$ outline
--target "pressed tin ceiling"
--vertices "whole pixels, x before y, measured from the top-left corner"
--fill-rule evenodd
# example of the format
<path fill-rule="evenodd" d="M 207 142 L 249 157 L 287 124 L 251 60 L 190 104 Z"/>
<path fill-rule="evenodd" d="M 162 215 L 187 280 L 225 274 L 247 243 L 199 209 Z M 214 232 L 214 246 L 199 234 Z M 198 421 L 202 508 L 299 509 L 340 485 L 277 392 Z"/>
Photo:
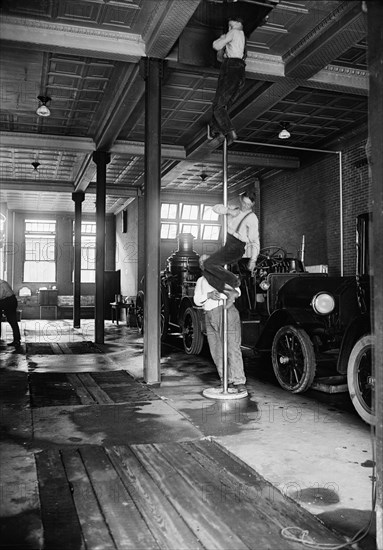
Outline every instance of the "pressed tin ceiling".
<path fill-rule="evenodd" d="M 245 17 L 248 36 L 248 52 L 245 89 L 231 111 L 239 140 L 229 148 L 229 192 L 236 192 L 255 179 L 262 181 L 277 171 L 296 169 L 306 160 L 305 148 L 340 150 L 343 141 L 367 135 L 368 76 L 366 62 L 366 17 L 360 1 L 310 0 L 303 1 L 249 0 L 234 2 L 219 0 L 3 0 L 0 10 L 1 61 L 0 150 L 1 201 L 12 210 L 73 212 L 71 193 L 80 190 L 85 191 L 84 211 L 94 211 L 96 166 L 91 159 L 93 150 L 110 150 L 111 160 L 107 167 L 107 213 L 118 213 L 132 197 L 144 193 L 144 103 L 145 83 L 140 72 L 140 59 L 145 56 L 164 59 L 162 94 L 162 189 L 165 197 L 175 192 L 195 197 L 222 193 L 222 150 L 211 146 L 206 132 L 219 69 L 210 44 L 222 31 L 227 15 L 237 13 Z M 49 95 L 51 116 L 44 118 L 36 116 L 37 95 Z M 287 124 L 291 135 L 286 150 L 277 136 L 283 124 Z M 31 165 L 36 159 L 40 164 L 37 171 Z"/>

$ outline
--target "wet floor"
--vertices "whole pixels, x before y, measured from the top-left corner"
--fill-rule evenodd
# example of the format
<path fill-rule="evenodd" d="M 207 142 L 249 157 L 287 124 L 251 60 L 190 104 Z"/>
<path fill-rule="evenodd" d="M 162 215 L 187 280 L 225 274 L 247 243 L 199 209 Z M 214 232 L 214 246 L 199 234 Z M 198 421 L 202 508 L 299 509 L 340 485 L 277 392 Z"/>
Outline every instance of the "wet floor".
<path fill-rule="evenodd" d="M 341 534 L 349 536 L 368 523 L 371 513 L 371 486 L 373 471 L 370 430 L 354 411 L 347 394 L 325 394 L 312 390 L 300 395 L 288 394 L 277 385 L 267 359 L 260 364 L 248 350 L 244 352 L 249 395 L 245 399 L 221 402 L 204 398 L 201 391 L 217 384 L 218 379 L 207 349 L 198 357 L 185 355 L 179 336 L 170 336 L 161 349 L 161 386 L 149 387 L 143 383 L 143 343 L 137 329 L 106 323 L 105 344 L 96 349 L 91 344 L 93 337 L 93 321 L 85 321 L 81 329 L 72 329 L 70 321 L 46 322 L 23 321 L 23 348 L 16 352 L 1 343 L 2 374 L 0 388 L 3 406 L 2 420 L 4 433 L 2 448 L 3 478 L 6 488 L 2 514 L 7 520 L 7 532 L 12 531 L 17 518 L 28 518 L 34 544 L 41 539 L 42 533 L 35 457 L 52 449 L 62 450 L 86 446 L 109 448 L 116 445 L 141 445 L 199 441 L 210 437 L 230 456 L 251 468 L 267 482 L 268 491 L 288 498 Z M 373 526 L 369 535 L 361 541 L 360 548 L 374 549 Z"/>

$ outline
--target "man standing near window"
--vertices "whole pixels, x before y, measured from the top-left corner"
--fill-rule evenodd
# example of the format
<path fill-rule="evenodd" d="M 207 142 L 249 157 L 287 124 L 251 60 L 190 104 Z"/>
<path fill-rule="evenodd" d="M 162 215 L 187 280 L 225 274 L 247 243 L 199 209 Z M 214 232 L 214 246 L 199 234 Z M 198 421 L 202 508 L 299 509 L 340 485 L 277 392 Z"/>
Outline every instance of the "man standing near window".
<path fill-rule="evenodd" d="M 15 348 L 19 348 L 21 344 L 21 339 L 20 332 L 17 320 L 17 300 L 15 295 L 10 285 L 4 280 L 0 278 L 0 315 L 4 312 L 11 327 L 13 332 L 13 341 L 7 345 L 14 346 Z"/>

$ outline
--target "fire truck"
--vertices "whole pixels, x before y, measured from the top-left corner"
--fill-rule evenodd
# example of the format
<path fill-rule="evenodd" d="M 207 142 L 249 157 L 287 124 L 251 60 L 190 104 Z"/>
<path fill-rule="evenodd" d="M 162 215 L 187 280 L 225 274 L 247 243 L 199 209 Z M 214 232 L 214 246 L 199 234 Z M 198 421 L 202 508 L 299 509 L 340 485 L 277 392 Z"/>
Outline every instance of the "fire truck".
<path fill-rule="evenodd" d="M 245 267 L 246 260 L 230 267 L 241 279 L 241 296 L 235 304 L 240 313 L 242 329 L 242 345 L 253 350 L 256 358 L 269 353 L 276 379 L 282 388 L 293 393 L 305 392 L 313 383 L 322 364 L 334 375 L 345 378 L 352 402 L 359 415 L 368 423 L 374 423 L 373 404 L 374 378 L 372 372 L 372 359 L 373 339 L 370 320 L 370 282 L 368 244 L 368 237 L 371 220 L 369 213 L 357 217 L 356 230 L 357 267 L 355 276 L 330 276 L 326 273 L 311 273 L 305 270 L 302 260 L 288 255 L 281 247 L 273 246 L 261 249 L 254 273 L 250 273 Z M 178 238 L 178 249 L 166 260 L 166 267 L 161 274 L 161 338 L 165 339 L 169 330 L 181 332 L 185 353 L 190 354 L 200 354 L 206 336 L 203 310 L 195 306 L 193 298 L 196 281 L 201 275 L 199 256 L 193 249 L 194 237 L 190 234 L 180 234 Z M 144 293 L 140 290 L 136 299 L 136 316 L 139 329 L 143 330 Z"/>

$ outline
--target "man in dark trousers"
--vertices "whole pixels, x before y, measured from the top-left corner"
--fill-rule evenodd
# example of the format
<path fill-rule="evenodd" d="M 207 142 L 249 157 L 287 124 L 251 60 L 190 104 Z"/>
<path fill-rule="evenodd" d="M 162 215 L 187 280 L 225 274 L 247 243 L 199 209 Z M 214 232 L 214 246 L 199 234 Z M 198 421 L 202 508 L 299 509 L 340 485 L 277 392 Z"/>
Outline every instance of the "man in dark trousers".
<path fill-rule="evenodd" d="M 17 300 L 15 295 L 10 285 L 4 280 L 0 278 L 0 316 L 4 312 L 11 327 L 13 332 L 13 341 L 7 345 L 13 346 L 17 348 L 21 346 L 21 339 L 20 332 L 17 320 Z"/>
<path fill-rule="evenodd" d="M 253 193 L 244 192 L 240 196 L 240 207 L 225 206 L 221 204 L 213 206 L 213 209 L 216 213 L 228 216 L 227 233 L 225 245 L 204 260 L 204 275 L 210 285 L 227 296 L 227 301 L 224 307 L 230 307 L 238 296 L 236 288 L 240 285 L 237 276 L 233 273 L 227 270 L 224 266 L 237 262 L 244 257 L 249 257 L 247 266 L 250 271 L 254 271 L 260 247 L 259 242 L 259 236 L 258 219 L 256 215 L 253 211 L 253 207 L 255 203 L 255 197 Z"/>
<path fill-rule="evenodd" d="M 215 95 L 212 106 L 212 117 L 210 125 L 211 138 L 225 137 L 229 146 L 237 137 L 228 113 L 228 111 L 238 97 L 245 83 L 245 58 L 246 42 L 245 35 L 243 31 L 243 22 L 241 18 L 232 16 L 229 20 L 228 25 L 228 32 L 222 35 L 213 42 L 213 47 L 217 52 L 217 58 L 221 63 L 220 71 Z"/>

